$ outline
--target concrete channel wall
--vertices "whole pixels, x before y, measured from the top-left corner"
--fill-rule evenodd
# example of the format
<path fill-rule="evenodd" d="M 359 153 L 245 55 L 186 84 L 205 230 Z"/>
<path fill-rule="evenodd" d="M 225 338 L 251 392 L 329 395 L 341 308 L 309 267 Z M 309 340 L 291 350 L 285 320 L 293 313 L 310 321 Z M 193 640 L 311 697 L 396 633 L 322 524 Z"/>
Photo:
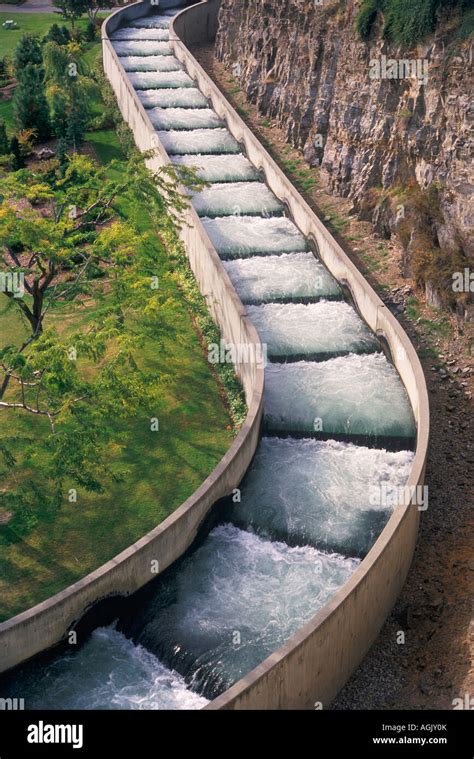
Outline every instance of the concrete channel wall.
<path fill-rule="evenodd" d="M 142 538 L 105 564 L 79 581 L 34 607 L 0 624 L 0 673 L 5 671 L 64 640 L 71 629 L 97 602 L 109 597 L 130 595 L 155 577 L 151 570 L 153 561 L 158 560 L 160 573 L 183 554 L 193 541 L 201 524 L 215 503 L 238 486 L 250 463 L 258 443 L 262 412 L 264 375 L 263 368 L 250 359 L 236 367 L 244 388 L 248 409 L 246 420 L 230 449 L 202 485 L 170 516 Z M 211 312 L 227 342 L 260 346 L 260 340 L 239 299 L 216 252 L 210 243 L 194 210 L 190 208 L 187 220 L 192 227 L 184 227 L 182 235 L 189 260 Z M 162 147 L 156 143 L 154 131 L 108 39 L 108 35 L 126 15 L 129 19 L 142 15 L 147 9 L 142 2 L 113 13 L 103 25 L 103 50 L 105 71 L 115 91 L 123 116 L 132 129 L 137 143 L 141 150 L 156 148 L 156 156 L 147 163 L 155 171 L 169 160 Z M 248 356 L 258 356 L 262 354 L 254 349 Z"/>
<path fill-rule="evenodd" d="M 279 649 L 232 687 L 209 704 L 205 709 L 287 709 L 327 707 L 361 661 L 376 638 L 400 591 L 410 566 L 417 536 L 419 512 L 408 496 L 404 505 L 397 508 L 379 538 L 358 569 L 329 603 Z M 407 390 L 417 424 L 417 442 L 415 458 L 407 486 L 408 493 L 424 482 L 429 430 L 429 405 L 424 375 L 416 352 L 403 329 L 338 244 L 188 50 L 188 46 L 212 40 L 217 28 L 220 0 L 207 0 L 182 11 L 171 24 L 171 36 L 174 53 L 203 92 L 256 167 L 263 172 L 267 183 L 278 198 L 284 202 L 299 230 L 314 243 L 322 260 L 335 278 L 349 289 L 359 312 L 374 332 L 386 340 L 394 363 Z"/>

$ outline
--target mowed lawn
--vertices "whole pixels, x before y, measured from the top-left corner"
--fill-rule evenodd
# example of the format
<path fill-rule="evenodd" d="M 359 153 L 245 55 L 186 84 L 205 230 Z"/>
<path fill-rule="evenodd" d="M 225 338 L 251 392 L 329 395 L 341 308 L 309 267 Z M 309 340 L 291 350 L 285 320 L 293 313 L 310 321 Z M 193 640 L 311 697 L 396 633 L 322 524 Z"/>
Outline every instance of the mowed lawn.
<path fill-rule="evenodd" d="M 11 12 L 0 12 L 0 54 L 2 57 L 6 55 L 11 55 L 17 43 L 23 34 L 28 33 L 37 34 L 41 37 L 45 35 L 52 24 L 64 25 L 71 30 L 72 26 L 70 21 L 66 21 L 59 13 L 15 13 L 14 10 Z M 17 23 L 17 29 L 4 29 L 2 25 L 5 21 L 11 19 Z M 76 28 L 83 30 L 87 27 L 87 17 L 85 16 L 76 22 Z M 110 14 L 104 13 L 98 17 L 103 18 Z"/>
<path fill-rule="evenodd" d="M 4 620 L 50 596 L 104 563 L 166 518 L 199 486 L 225 453 L 233 439 L 229 418 L 179 292 L 168 284 L 175 307 L 164 315 L 165 337 L 155 338 L 151 334 L 139 354 L 140 365 L 162 373 L 158 403 L 126 421 L 109 420 L 117 434 L 117 449 L 110 452 L 112 460 L 126 468 L 125 480 L 119 483 L 105 482 L 106 494 L 96 495 L 79 489 L 77 503 L 65 502 L 54 515 L 43 514 L 36 526 L 23 538 L 5 524 L 0 525 L 0 619 Z M 44 421 L 25 413 L 2 410 L 0 414 L 0 443 L 3 436 L 18 438 L 18 452 L 21 457 L 21 439 L 26 436 L 47 434 L 48 428 Z M 81 306 L 63 305 L 54 312 L 48 322 L 64 334 L 79 327 L 95 314 L 94 305 Z M 0 299 L 0 346 L 21 338 L 22 331 L 18 319 L 10 309 L 7 313 Z M 151 417 L 159 418 L 159 432 L 150 431 Z M 28 476 L 34 477 L 34 469 L 28 468 Z"/>
<path fill-rule="evenodd" d="M 15 532 L 0 511 L 0 620 L 4 620 L 49 597 L 103 564 L 161 522 L 192 494 L 212 471 L 232 443 L 235 435 L 216 381 L 204 354 L 183 297 L 171 277 L 166 276 L 171 266 L 159 239 L 155 238 L 160 286 L 173 304 L 161 314 L 160 336 L 149 335 L 144 348 L 140 348 L 138 357 L 140 365 L 160 374 L 158 403 L 124 422 L 111 419 L 110 424 L 117 433 L 117 445 L 110 450 L 111 461 L 126 469 L 125 480 L 119 483 L 106 482 L 106 492 L 98 496 L 79 489 L 77 503 L 65 502 L 56 514 L 42 514 L 38 523 L 24 536 Z M 3 436 L 17 436 L 19 454 L 24 436 L 47 434 L 47 429 L 42 420 L 24 413 L 1 410 L 0 415 L 0 443 Z M 48 323 L 64 335 L 78 328 L 97 315 L 96 303 L 63 304 L 50 313 Z M 121 150 L 114 130 L 91 132 L 87 137 L 86 150 L 91 148 L 105 166 L 113 158 L 121 159 Z M 6 297 L 0 294 L 0 347 L 22 339 L 23 327 L 14 311 L 5 308 Z M 100 43 L 94 43 L 87 55 L 92 59 L 100 54 Z M 159 417 L 159 432 L 150 430 L 150 417 Z M 22 472 L 20 467 L 17 477 L 34 477 L 35 469 Z M 40 25 L 46 17 L 32 14 Z M 46 28 L 56 17 L 49 18 Z"/>

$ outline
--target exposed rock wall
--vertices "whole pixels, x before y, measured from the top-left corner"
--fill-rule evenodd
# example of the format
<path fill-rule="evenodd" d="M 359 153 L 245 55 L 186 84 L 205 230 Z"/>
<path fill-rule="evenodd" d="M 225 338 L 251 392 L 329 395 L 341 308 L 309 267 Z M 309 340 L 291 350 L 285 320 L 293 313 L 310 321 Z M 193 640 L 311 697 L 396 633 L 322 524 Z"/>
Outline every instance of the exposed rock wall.
<path fill-rule="evenodd" d="M 368 43 L 359 40 L 354 23 L 361 2 L 332 0 L 239 0 L 222 0 L 216 48 L 217 57 L 230 68 L 252 102 L 286 131 L 288 141 L 300 149 L 313 165 L 320 165 L 322 179 L 334 194 L 352 198 L 357 211 L 374 222 L 380 232 L 388 235 L 398 230 L 406 248 L 405 271 L 423 281 L 432 299 L 452 300 L 452 272 L 473 262 L 474 252 L 472 189 L 473 171 L 469 152 L 474 106 L 472 100 L 472 42 L 453 43 L 448 21 L 440 26 L 436 34 L 409 52 L 390 45 L 381 36 L 382 19 L 377 20 Z M 427 81 L 411 78 L 371 78 L 371 60 L 382 59 L 427 59 Z M 431 187 L 428 201 L 422 192 Z M 424 212 L 420 229 L 415 228 Z"/>

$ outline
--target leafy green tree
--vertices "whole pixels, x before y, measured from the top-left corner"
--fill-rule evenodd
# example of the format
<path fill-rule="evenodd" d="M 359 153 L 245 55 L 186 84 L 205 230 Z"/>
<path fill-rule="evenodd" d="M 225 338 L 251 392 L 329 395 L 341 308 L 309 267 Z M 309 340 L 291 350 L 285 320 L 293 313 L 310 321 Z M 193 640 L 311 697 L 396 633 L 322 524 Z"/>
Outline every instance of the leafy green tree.
<path fill-rule="evenodd" d="M 13 63 L 15 71 L 17 77 L 21 76 L 25 67 L 29 65 L 41 66 L 43 61 L 41 41 L 37 35 L 29 34 L 25 34 L 21 38 L 16 47 L 14 52 Z"/>
<path fill-rule="evenodd" d="M 28 63 L 19 77 L 13 100 L 13 111 L 15 123 L 18 129 L 35 129 L 37 140 L 41 141 L 49 138 L 51 133 L 50 127 L 49 108 L 45 92 L 43 71 L 41 67 Z"/>
<path fill-rule="evenodd" d="M 67 160 L 64 172 L 35 173 L 27 170 L 1 176 L 4 202 L 0 207 L 0 261 L 2 270 L 23 278 L 24 296 L 5 288 L 0 297 L 23 323 L 25 337 L 0 349 L 0 408 L 6 423 L 9 414 L 23 414 L 37 420 L 20 451 L 14 440 L 3 439 L 0 460 L 7 487 L 0 491 L 0 506 L 29 514 L 41 503 L 43 509 L 57 509 L 64 500 L 66 488 L 80 487 L 93 492 L 103 492 L 106 480 L 118 479 L 122 474 L 106 461 L 108 446 L 116 443 L 113 420 L 148 413 L 159 390 L 158 376 L 139 369 L 138 354 L 147 334 L 160 335 L 160 315 L 169 303 L 162 289 L 153 286 L 157 270 L 156 250 L 145 232 L 141 232 L 135 217 L 142 225 L 144 208 L 151 226 L 170 225 L 168 211 L 172 211 L 175 226 L 186 203 L 178 192 L 176 169 L 167 166 L 154 174 L 146 168 L 142 155 L 134 154 L 125 166 L 112 163 L 108 173 L 86 156 L 76 155 Z M 95 302 L 95 316 L 85 327 L 61 335 L 50 325 L 49 316 L 69 303 L 80 309 L 86 300 Z M 40 462 L 40 474 L 31 480 L 14 476 L 17 465 L 28 466 L 28 462 Z M 120 205 L 127 203 L 127 221 L 120 216 Z M 140 314 L 141 328 L 137 328 L 136 314 Z"/>
<path fill-rule="evenodd" d="M 0 121 L 0 155 L 5 155 L 10 152 L 9 147 L 9 143 L 6 130 L 5 123 L 2 121 Z"/>
<path fill-rule="evenodd" d="M 108 9 L 114 7 L 114 0 L 87 0 L 87 13 L 91 22 L 95 22 L 98 13 L 100 9 Z"/>
<path fill-rule="evenodd" d="M 61 14 L 65 20 L 70 20 L 73 28 L 75 27 L 75 21 L 88 11 L 88 0 L 56 0 L 55 4 Z"/>

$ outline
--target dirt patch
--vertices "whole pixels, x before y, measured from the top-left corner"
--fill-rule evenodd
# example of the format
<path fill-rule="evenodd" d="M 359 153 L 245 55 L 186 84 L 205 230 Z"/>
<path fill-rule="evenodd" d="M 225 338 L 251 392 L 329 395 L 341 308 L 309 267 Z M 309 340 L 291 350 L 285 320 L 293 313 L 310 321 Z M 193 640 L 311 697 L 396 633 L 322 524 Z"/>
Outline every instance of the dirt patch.
<path fill-rule="evenodd" d="M 473 325 L 427 306 L 424 296 L 401 272 L 402 251 L 400 246 L 373 234 L 371 224 L 355 219 L 350 200 L 330 195 L 322 185 L 317 169 L 311 169 L 298 151 L 286 142 L 283 133 L 248 102 L 231 72 L 215 59 L 213 45 L 193 49 L 194 55 L 272 156 L 298 188 L 305 199 L 338 240 L 346 252 L 401 323 L 418 351 L 426 376 L 430 399 L 431 421 L 430 451 L 426 479 L 429 489 L 429 508 L 422 514 L 418 543 L 409 576 L 395 607 L 366 658 L 332 705 L 332 709 L 451 709 L 455 698 L 474 693 L 472 597 L 474 582 L 474 566 L 472 545 L 473 505 L 472 395 L 474 379 L 472 360 Z"/>

